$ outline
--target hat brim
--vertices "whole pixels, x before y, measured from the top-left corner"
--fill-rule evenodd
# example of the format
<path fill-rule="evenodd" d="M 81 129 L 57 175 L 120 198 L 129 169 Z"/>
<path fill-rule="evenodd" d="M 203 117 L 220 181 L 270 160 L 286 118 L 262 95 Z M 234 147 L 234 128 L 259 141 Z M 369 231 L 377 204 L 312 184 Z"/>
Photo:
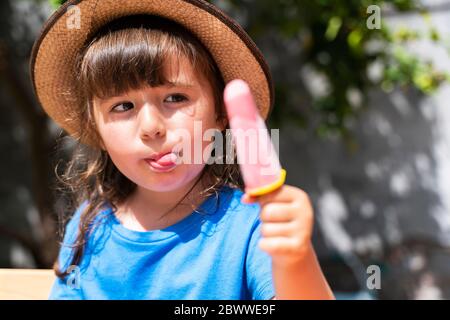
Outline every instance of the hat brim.
<path fill-rule="evenodd" d="M 255 98 L 256 103 L 262 116 L 267 119 L 273 107 L 274 91 L 270 70 L 262 54 L 248 34 L 232 19 L 213 5 L 203 0 L 101 0 L 72 0 L 65 3 L 48 19 L 33 47 L 30 64 L 30 72 L 34 91 L 40 103 L 48 115 L 61 127 L 74 137 L 79 137 L 83 128 L 79 128 L 79 120 L 80 96 L 76 89 L 76 57 L 90 36 L 110 21 L 124 16 L 140 14 L 158 15 L 176 21 L 195 34 L 212 55 L 226 83 L 234 79 L 242 79 L 248 83 Z M 79 24 L 73 24 L 74 14 L 78 14 Z M 92 141 L 81 141 L 90 145 Z"/>

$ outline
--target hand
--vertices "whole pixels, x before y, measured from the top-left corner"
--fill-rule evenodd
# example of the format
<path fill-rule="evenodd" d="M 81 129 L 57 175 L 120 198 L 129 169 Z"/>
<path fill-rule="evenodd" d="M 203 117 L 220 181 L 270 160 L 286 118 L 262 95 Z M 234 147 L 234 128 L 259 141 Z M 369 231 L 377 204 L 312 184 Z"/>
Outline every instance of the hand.
<path fill-rule="evenodd" d="M 312 249 L 311 240 L 314 220 L 313 209 L 308 195 L 302 190 L 296 187 L 284 185 L 278 189 L 268 194 L 256 197 L 252 197 L 245 193 L 241 200 L 244 203 L 250 203 L 259 202 L 261 209 L 260 218 L 262 223 L 261 228 L 261 233 L 262 237 L 259 243 L 260 248 L 268 253 L 272 257 L 273 263 L 278 265 L 287 266 L 301 262 Z"/>

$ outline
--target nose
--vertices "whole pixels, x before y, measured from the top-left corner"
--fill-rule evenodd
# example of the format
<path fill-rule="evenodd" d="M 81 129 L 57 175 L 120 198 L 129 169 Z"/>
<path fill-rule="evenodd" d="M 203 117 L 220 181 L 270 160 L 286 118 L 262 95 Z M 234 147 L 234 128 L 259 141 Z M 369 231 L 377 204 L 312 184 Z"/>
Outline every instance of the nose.
<path fill-rule="evenodd" d="M 161 114 L 157 107 L 146 103 L 141 109 L 139 115 L 140 135 L 141 139 L 146 140 L 153 139 L 164 136 L 166 132 L 164 118 Z"/>

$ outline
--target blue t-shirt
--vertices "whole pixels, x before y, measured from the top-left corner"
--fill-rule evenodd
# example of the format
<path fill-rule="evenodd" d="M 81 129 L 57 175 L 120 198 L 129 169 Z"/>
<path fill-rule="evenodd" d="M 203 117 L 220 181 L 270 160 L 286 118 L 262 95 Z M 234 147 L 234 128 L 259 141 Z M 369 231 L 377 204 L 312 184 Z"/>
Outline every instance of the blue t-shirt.
<path fill-rule="evenodd" d="M 275 295 L 272 279 L 272 269 L 270 256 L 259 248 L 258 242 L 260 235 L 259 203 L 244 204 L 239 201 L 243 193 L 239 189 L 223 186 L 217 195 L 208 197 L 197 210 L 173 225 L 164 229 L 141 232 L 125 228 L 118 220 L 108 205 L 95 220 L 95 226 L 87 242 L 86 250 L 78 267 L 71 268 L 72 272 L 65 280 L 55 279 L 49 299 L 182 299 L 202 300 L 206 299 L 255 300 L 272 299 Z M 65 271 L 69 266 L 72 250 L 70 246 L 75 240 L 81 211 L 86 202 L 79 207 L 67 226 L 62 247 L 59 254 L 59 264 Z"/>

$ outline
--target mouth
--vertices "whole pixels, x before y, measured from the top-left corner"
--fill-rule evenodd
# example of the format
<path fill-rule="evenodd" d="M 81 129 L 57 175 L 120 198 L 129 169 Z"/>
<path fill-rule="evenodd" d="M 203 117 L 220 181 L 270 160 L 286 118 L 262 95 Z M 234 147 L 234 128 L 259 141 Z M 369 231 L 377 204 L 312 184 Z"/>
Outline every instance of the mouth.
<path fill-rule="evenodd" d="M 167 172 L 172 170 L 178 165 L 177 160 L 180 155 L 180 152 L 175 151 L 171 151 L 169 152 L 165 152 L 153 155 L 149 158 L 144 159 L 149 165 L 152 170 L 158 172 Z"/>
<path fill-rule="evenodd" d="M 173 154 L 177 157 L 181 157 L 182 155 L 182 150 L 170 150 L 168 151 L 167 151 L 159 153 L 154 153 L 149 157 L 144 160 L 160 161 L 158 160 L 162 159 L 160 158 L 167 157 L 168 154 Z"/>
<path fill-rule="evenodd" d="M 146 159 L 147 164 L 148 163 L 151 170 L 157 172 L 168 172 L 174 170 L 177 165 L 176 163 L 166 164 L 167 165 L 162 165 L 155 161 Z"/>

